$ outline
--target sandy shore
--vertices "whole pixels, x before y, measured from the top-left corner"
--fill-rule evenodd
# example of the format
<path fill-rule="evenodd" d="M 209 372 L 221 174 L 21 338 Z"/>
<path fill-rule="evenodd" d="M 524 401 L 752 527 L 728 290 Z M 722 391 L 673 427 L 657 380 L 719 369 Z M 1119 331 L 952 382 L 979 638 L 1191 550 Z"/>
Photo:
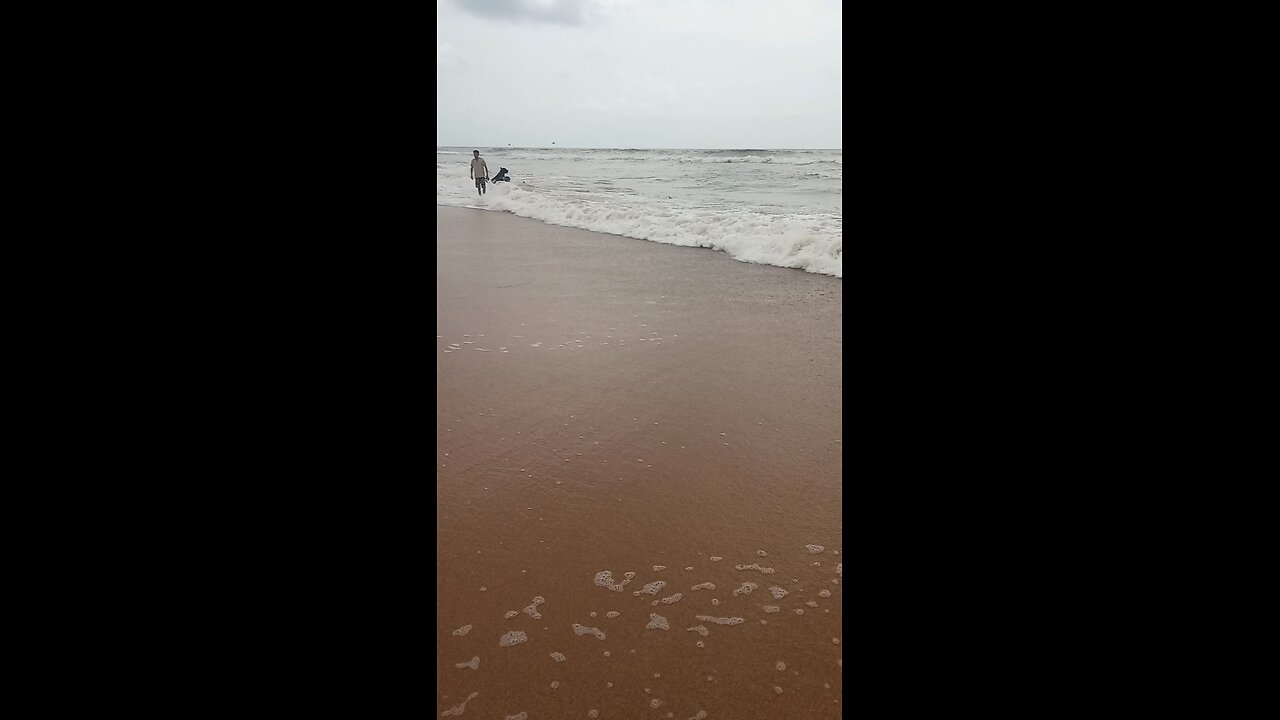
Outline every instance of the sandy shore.
<path fill-rule="evenodd" d="M 531 718 L 623 717 L 742 718 L 838 717 L 843 704 L 838 662 L 842 656 L 841 563 L 841 280 L 795 270 L 745 264 L 710 250 L 677 247 L 560 227 L 496 212 L 437 207 L 437 714 L 469 700 L 466 715 L 500 718 L 526 710 Z M 592 580 L 602 570 L 637 573 L 621 593 L 598 586 Z M 500 648 L 499 638 L 510 631 L 527 632 L 528 642 Z M 574 622 L 605 632 L 605 640 L 573 632 Z M 646 629 L 652 612 L 666 618 L 670 630 Z M 655 595 L 632 593 L 654 580 L 667 583 Z M 536 595 L 545 599 L 532 614 L 503 615 L 529 606 Z M 743 623 L 719 625 L 696 616 L 743 618 Z M 479 656 L 479 669 L 454 667 Z M 774 572 L 734 568 L 755 563 Z M 759 588 L 733 594 L 746 581 Z M 789 593 L 775 601 L 771 586 Z"/>

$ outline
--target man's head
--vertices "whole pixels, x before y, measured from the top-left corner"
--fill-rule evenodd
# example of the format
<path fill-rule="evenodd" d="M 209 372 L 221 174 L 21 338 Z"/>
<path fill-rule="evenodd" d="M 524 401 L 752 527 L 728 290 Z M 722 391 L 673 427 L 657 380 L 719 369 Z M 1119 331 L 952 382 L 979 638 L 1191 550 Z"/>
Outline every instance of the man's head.
<path fill-rule="evenodd" d="M 473 150 L 473 156 L 478 158 L 479 156 L 479 151 L 477 150 Z"/>

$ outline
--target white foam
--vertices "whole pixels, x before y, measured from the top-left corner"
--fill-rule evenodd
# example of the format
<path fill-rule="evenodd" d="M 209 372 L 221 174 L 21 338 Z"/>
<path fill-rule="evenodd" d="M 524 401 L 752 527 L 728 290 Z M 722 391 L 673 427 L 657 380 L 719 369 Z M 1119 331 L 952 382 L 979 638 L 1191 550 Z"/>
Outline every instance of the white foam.
<path fill-rule="evenodd" d="M 776 669 L 779 671 L 786 671 L 786 665 L 784 661 L 779 660 L 776 664 Z"/>
<path fill-rule="evenodd" d="M 456 637 L 464 636 L 472 629 L 473 625 L 465 625 L 453 631 L 452 635 Z"/>
<path fill-rule="evenodd" d="M 522 711 L 515 715 L 504 716 L 504 720 L 528 720 L 528 712 Z"/>
<path fill-rule="evenodd" d="M 723 560 L 723 557 L 719 556 L 711 556 L 709 559 L 716 562 Z"/>
<path fill-rule="evenodd" d="M 598 586 L 604 587 L 610 591 L 621 592 L 626 585 L 630 582 L 635 575 L 635 572 L 630 572 L 624 573 L 624 580 L 620 583 L 615 583 L 611 571 L 606 570 L 596 573 L 594 583 Z"/>
<path fill-rule="evenodd" d="M 807 601 L 805 604 L 809 607 L 813 608 L 817 608 L 819 604 L 815 601 Z"/>
<path fill-rule="evenodd" d="M 763 606 L 764 612 L 769 613 L 776 613 L 780 612 L 781 608 L 776 606 Z"/>
<path fill-rule="evenodd" d="M 550 685 L 551 689 L 557 689 L 560 685 L 559 681 L 553 681 Z"/>
<path fill-rule="evenodd" d="M 504 614 L 504 619 L 510 619 L 516 617 L 520 611 L 512 610 Z"/>
<path fill-rule="evenodd" d="M 499 647 L 508 647 L 527 642 L 528 638 L 527 634 L 523 631 L 511 631 L 505 634 L 499 639 Z"/>
<path fill-rule="evenodd" d="M 716 586 L 710 582 L 705 582 L 694 586 L 690 589 L 695 591 L 703 589 L 710 590 L 715 590 Z"/>
<path fill-rule="evenodd" d="M 682 593 L 677 593 L 672 596 L 665 598 L 661 599 L 661 603 L 670 605 L 675 603 L 682 599 L 683 595 Z"/>
<path fill-rule="evenodd" d="M 566 656 L 559 652 L 550 652 L 550 657 L 557 662 L 563 662 L 567 660 Z"/>
<path fill-rule="evenodd" d="M 797 608 L 793 611 L 798 615 L 803 615 L 805 611 L 801 608 Z"/>
<path fill-rule="evenodd" d="M 589 634 L 595 636 L 598 640 L 602 640 L 606 639 L 606 635 L 597 628 L 584 626 L 576 623 L 572 625 L 575 634 L 580 636 Z"/>
<path fill-rule="evenodd" d="M 842 576 L 842 563 L 838 563 L 836 571 L 836 575 L 841 576 Z"/>
<path fill-rule="evenodd" d="M 653 567 L 653 571 L 661 571 L 666 569 L 666 566 L 660 565 L 656 565 L 654 566 Z"/>
<path fill-rule="evenodd" d="M 738 571 L 756 570 L 764 574 L 772 574 L 775 572 L 774 568 L 769 568 L 763 567 L 756 563 L 754 563 L 747 565 L 740 564 L 734 566 Z"/>
<path fill-rule="evenodd" d="M 759 588 L 758 584 L 751 582 L 744 582 L 740 587 L 732 591 L 732 593 L 735 597 L 741 595 L 750 595 L 754 590 Z"/>
<path fill-rule="evenodd" d="M 703 615 L 698 615 L 694 618 L 700 621 L 709 622 L 720 625 L 736 625 L 745 622 L 745 619 L 740 617 L 726 617 L 720 618 Z"/>
<path fill-rule="evenodd" d="M 619 612 L 615 611 L 610 611 L 606 613 L 606 617 L 609 618 L 617 618 L 620 614 Z"/>
<path fill-rule="evenodd" d="M 546 602 L 545 599 L 540 596 L 533 597 L 533 599 L 531 604 L 523 609 L 522 612 L 529 615 L 534 619 L 541 619 L 542 615 L 538 611 L 538 605 Z"/>
<path fill-rule="evenodd" d="M 757 554 L 762 557 L 768 556 L 767 555 L 766 551 L 762 550 L 757 550 Z"/>
<path fill-rule="evenodd" d="M 650 622 L 646 625 L 646 629 L 651 630 L 656 629 L 669 630 L 669 624 L 666 618 L 655 613 L 650 613 Z"/>
<path fill-rule="evenodd" d="M 769 590 L 775 600 L 779 600 L 789 594 L 789 592 L 781 587 L 774 586 L 769 588 Z"/>
<path fill-rule="evenodd" d="M 655 595 L 668 584 L 664 581 L 659 580 L 647 584 L 640 590 L 633 592 L 633 595 L 638 596 L 642 594 Z"/>
<path fill-rule="evenodd" d="M 686 720 L 705 720 L 708 716 L 706 710 L 699 710 L 696 715 L 689 718 Z"/>
<path fill-rule="evenodd" d="M 598 709 L 589 709 L 587 717 L 594 719 L 599 717 L 599 713 Z"/>
<path fill-rule="evenodd" d="M 703 625 L 699 625 L 694 627 L 688 628 L 685 630 L 696 632 L 705 637 L 709 634 L 709 630 Z"/>
<path fill-rule="evenodd" d="M 471 700 L 478 696 L 479 692 L 472 692 L 462 703 L 442 713 L 442 717 L 460 716 L 464 714 L 466 706 Z"/>
<path fill-rule="evenodd" d="M 814 545 L 810 544 L 805 546 L 807 550 L 811 553 L 816 554 L 824 552 L 824 546 L 818 545 Z"/>
<path fill-rule="evenodd" d="M 778 686 L 774 686 L 774 690 L 776 694 L 780 695 L 784 692 L 783 688 L 782 688 Z"/>
<path fill-rule="evenodd" d="M 823 589 L 818 592 L 820 597 L 831 597 L 831 593 L 828 589 Z"/>
<path fill-rule="evenodd" d="M 650 708 L 656 709 L 662 705 L 663 701 L 657 698 L 655 698 L 650 701 Z"/>

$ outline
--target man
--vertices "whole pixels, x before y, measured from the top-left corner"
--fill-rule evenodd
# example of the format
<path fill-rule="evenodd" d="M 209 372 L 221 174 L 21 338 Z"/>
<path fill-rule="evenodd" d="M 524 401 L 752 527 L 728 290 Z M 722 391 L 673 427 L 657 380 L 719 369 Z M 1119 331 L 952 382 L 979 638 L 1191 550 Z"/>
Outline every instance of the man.
<path fill-rule="evenodd" d="M 470 173 L 472 178 L 475 182 L 478 195 L 482 195 L 486 190 L 485 186 L 488 176 L 488 171 L 486 162 L 481 158 L 478 150 L 473 150 L 473 158 L 470 164 Z"/>

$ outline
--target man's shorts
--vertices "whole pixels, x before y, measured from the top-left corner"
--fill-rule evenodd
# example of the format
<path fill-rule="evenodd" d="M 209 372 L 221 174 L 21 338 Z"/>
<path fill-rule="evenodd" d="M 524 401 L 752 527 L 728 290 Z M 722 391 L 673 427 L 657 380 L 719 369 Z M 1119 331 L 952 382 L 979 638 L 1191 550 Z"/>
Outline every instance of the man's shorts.
<path fill-rule="evenodd" d="M 487 179 L 483 177 L 476 177 L 475 180 L 475 184 L 477 189 L 482 189 L 487 181 Z"/>

